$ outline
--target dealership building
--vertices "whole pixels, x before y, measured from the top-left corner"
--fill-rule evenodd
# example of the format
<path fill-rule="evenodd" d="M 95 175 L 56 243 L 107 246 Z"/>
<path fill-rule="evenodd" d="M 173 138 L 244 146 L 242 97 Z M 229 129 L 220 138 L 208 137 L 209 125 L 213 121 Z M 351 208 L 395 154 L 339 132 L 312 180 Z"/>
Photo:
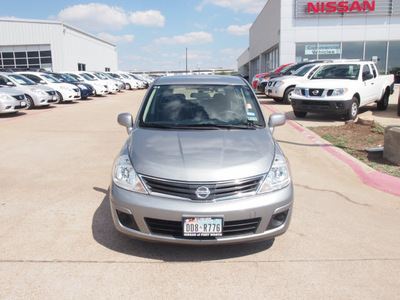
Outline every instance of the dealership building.
<path fill-rule="evenodd" d="M 60 22 L 35 20 L 9 19 L 0 19 L 0 69 L 27 68 L 42 68 L 47 70 L 56 72 L 61 71 L 77 71 L 81 70 L 96 71 L 114 71 L 118 70 L 117 46 L 113 44 L 81 30 Z"/>
<path fill-rule="evenodd" d="M 353 59 L 374 60 L 381 73 L 392 73 L 400 70 L 400 0 L 352 1 L 275 0 L 269 0 L 251 27 L 249 33 L 249 47 L 238 59 L 238 70 L 241 75 L 251 78 L 257 74 L 267 72 L 283 64 L 321 59 Z"/>

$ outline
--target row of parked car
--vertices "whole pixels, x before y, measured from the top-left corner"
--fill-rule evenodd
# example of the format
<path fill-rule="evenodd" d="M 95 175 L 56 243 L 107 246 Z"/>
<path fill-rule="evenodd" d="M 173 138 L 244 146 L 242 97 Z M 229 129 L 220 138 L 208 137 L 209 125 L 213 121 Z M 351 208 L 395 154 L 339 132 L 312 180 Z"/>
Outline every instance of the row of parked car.
<path fill-rule="evenodd" d="M 0 113 L 15 113 L 24 109 L 30 109 L 37 106 L 48 106 L 54 103 L 69 102 L 80 99 L 86 99 L 91 96 L 101 96 L 110 93 L 116 93 L 124 89 L 130 90 L 147 88 L 154 79 L 144 75 L 132 74 L 128 72 L 90 72 L 86 71 L 72 72 L 60 72 L 58 73 L 41 71 L 21 70 L 0 70 Z"/>
<path fill-rule="evenodd" d="M 303 118 L 310 112 L 315 113 L 332 113 L 343 116 L 345 120 L 354 120 L 358 114 L 359 107 L 375 102 L 379 110 L 387 110 L 390 95 L 394 92 L 394 75 L 380 75 L 373 61 L 349 60 L 334 60 L 326 61 L 318 60 L 284 65 L 269 73 L 257 74 L 252 81 L 253 88 L 277 102 L 291 104 L 296 117 Z M 400 97 L 398 112 L 400 116 Z"/>

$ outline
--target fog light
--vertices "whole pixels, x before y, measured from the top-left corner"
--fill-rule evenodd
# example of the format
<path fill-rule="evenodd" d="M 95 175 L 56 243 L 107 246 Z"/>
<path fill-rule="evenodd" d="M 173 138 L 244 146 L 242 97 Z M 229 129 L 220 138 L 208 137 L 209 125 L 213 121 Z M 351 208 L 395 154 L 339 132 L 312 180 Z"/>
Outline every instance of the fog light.
<path fill-rule="evenodd" d="M 343 104 L 344 103 L 338 102 L 337 101 L 336 106 L 337 108 L 342 109 L 344 107 Z"/>
<path fill-rule="evenodd" d="M 12 106 L 7 106 L 6 109 L 10 109 L 11 107 Z"/>
<path fill-rule="evenodd" d="M 139 231 L 139 229 L 132 215 L 116 210 L 117 215 L 120 222 L 123 226 Z"/>
<path fill-rule="evenodd" d="M 270 230 L 278 227 L 285 223 L 288 214 L 288 210 L 274 215 L 273 215 L 269 224 L 267 228 L 267 230 Z"/>

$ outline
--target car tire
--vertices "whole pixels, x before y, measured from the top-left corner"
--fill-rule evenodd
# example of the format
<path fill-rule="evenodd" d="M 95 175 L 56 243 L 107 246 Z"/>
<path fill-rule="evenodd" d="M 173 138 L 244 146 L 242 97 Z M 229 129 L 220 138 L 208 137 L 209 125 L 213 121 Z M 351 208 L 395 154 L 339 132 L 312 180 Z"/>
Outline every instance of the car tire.
<path fill-rule="evenodd" d="M 284 94 L 283 101 L 285 103 L 289 104 L 291 103 L 291 99 L 294 89 L 294 87 L 291 87 L 287 88 Z"/>
<path fill-rule="evenodd" d="M 130 84 L 128 83 L 126 83 L 125 88 L 125 89 L 130 90 L 132 89 Z"/>
<path fill-rule="evenodd" d="M 400 115 L 400 94 L 398 100 L 397 113 L 399 117 Z"/>
<path fill-rule="evenodd" d="M 25 94 L 27 105 L 27 109 L 32 109 L 34 106 L 34 102 L 32 98 L 31 97 L 31 96 Z"/>
<path fill-rule="evenodd" d="M 389 100 L 389 93 L 390 92 L 386 91 L 385 92 L 380 100 L 377 104 L 378 111 L 379 110 L 386 110 L 388 106 Z"/>
<path fill-rule="evenodd" d="M 298 118 L 302 118 L 306 117 L 307 113 L 307 112 L 293 110 L 294 115 Z"/>
<path fill-rule="evenodd" d="M 63 102 L 63 98 L 62 94 L 57 91 L 56 90 L 58 100 L 57 101 L 56 103 L 62 103 Z"/>
<path fill-rule="evenodd" d="M 357 118 L 359 106 L 357 97 L 353 97 L 351 103 L 350 107 L 347 113 L 343 116 L 346 121 L 349 120 L 354 120 Z"/>

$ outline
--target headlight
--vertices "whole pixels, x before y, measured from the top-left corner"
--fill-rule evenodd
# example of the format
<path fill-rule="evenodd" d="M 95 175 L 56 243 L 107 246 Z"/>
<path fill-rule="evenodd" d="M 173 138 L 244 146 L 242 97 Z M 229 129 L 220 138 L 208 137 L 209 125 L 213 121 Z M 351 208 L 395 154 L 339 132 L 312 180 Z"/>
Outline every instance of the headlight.
<path fill-rule="evenodd" d="M 130 161 L 129 157 L 126 155 L 121 155 L 116 161 L 113 168 L 113 182 L 118 186 L 124 189 L 132 191 L 146 194 L 145 188 L 143 186 Z"/>
<path fill-rule="evenodd" d="M 5 94 L 0 94 L 0 99 L 3 100 L 10 100 L 11 97 L 9 95 Z"/>
<path fill-rule="evenodd" d="M 73 92 L 73 90 L 71 88 L 63 86 L 59 86 L 60 89 L 63 89 L 69 92 Z"/>
<path fill-rule="evenodd" d="M 78 84 L 78 87 L 84 90 L 88 89 L 87 88 L 87 87 L 81 84 Z"/>
<path fill-rule="evenodd" d="M 348 90 L 347 88 L 336 88 L 338 89 L 334 89 L 332 95 L 333 96 L 340 96 L 345 94 Z"/>
<path fill-rule="evenodd" d="M 301 88 L 295 87 L 297 88 L 295 88 L 293 93 L 297 95 L 302 95 L 301 92 Z"/>
<path fill-rule="evenodd" d="M 280 155 L 276 155 L 273 164 L 266 177 L 258 193 L 264 193 L 282 189 L 286 187 L 290 184 L 291 180 L 289 168 L 286 160 L 284 156 Z"/>
<path fill-rule="evenodd" d="M 44 91 L 40 89 L 30 89 L 32 92 L 40 95 L 46 95 L 48 94 Z"/>

